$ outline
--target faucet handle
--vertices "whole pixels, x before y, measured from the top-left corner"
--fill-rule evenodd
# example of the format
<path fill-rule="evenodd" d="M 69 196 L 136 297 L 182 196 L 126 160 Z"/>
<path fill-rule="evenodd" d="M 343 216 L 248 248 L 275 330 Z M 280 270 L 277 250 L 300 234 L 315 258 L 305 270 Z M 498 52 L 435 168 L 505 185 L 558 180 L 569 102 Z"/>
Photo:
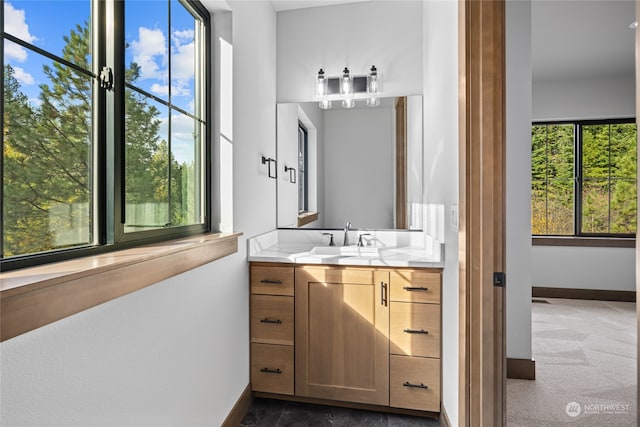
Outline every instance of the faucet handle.
<path fill-rule="evenodd" d="M 324 232 L 321 234 L 326 236 L 326 235 L 330 236 L 330 239 L 329 246 L 335 246 L 335 244 L 333 238 L 333 233 Z"/>
<path fill-rule="evenodd" d="M 371 236 L 371 234 L 369 233 L 363 233 L 358 235 L 358 241 L 357 245 L 358 247 L 362 247 L 364 246 L 362 237 L 365 236 Z"/>

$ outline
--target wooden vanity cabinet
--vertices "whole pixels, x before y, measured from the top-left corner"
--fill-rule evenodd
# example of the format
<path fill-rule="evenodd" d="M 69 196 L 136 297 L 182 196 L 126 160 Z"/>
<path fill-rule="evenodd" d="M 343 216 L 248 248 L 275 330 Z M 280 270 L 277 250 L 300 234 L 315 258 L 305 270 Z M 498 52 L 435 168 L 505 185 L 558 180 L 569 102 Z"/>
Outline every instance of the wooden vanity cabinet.
<path fill-rule="evenodd" d="M 253 263 L 251 267 L 251 378 L 253 390 L 269 394 L 291 395 L 323 401 L 343 401 L 422 411 L 440 412 L 441 380 L 441 269 L 380 268 L 370 267 L 269 265 Z"/>
<path fill-rule="evenodd" d="M 294 267 L 277 266 L 252 266 L 250 274 L 251 288 L 250 314 L 251 358 L 251 378 L 252 390 L 271 393 L 294 395 Z"/>
<path fill-rule="evenodd" d="M 296 395 L 308 397 L 383 405 L 389 405 L 389 307 L 388 294 L 389 272 L 367 269 L 332 267 L 300 267 L 295 270 L 296 348 Z"/>

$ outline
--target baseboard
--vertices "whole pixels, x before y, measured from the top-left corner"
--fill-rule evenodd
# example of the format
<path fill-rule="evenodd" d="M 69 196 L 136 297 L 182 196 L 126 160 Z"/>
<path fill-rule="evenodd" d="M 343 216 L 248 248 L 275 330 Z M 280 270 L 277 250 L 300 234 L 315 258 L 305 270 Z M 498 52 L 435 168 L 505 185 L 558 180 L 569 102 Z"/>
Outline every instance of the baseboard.
<path fill-rule="evenodd" d="M 530 359 L 523 359 L 507 358 L 507 378 L 514 379 L 520 379 L 535 380 L 535 361 Z"/>
<path fill-rule="evenodd" d="M 223 423 L 221 427 L 238 427 L 248 412 L 253 402 L 253 396 L 251 390 L 251 384 L 248 384 L 247 386 L 240 396 L 230 412 Z"/>
<path fill-rule="evenodd" d="M 451 423 L 449 418 L 443 405 L 441 405 L 441 410 L 440 425 L 443 427 L 451 427 L 452 424 Z"/>
<path fill-rule="evenodd" d="M 592 300 L 609 301 L 636 302 L 636 291 L 604 290 L 580 289 L 574 289 L 547 287 L 532 287 L 532 297 L 553 298 L 576 299 Z"/>

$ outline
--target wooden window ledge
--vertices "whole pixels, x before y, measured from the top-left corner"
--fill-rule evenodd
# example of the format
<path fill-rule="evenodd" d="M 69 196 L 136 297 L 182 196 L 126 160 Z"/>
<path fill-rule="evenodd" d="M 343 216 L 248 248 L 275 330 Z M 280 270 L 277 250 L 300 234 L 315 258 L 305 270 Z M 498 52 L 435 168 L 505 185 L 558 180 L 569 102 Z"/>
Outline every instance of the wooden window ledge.
<path fill-rule="evenodd" d="M 298 215 L 298 227 L 308 224 L 319 219 L 319 214 L 316 212 L 306 212 Z"/>
<path fill-rule="evenodd" d="M 563 246 L 586 247 L 610 247 L 631 248 L 635 248 L 636 244 L 636 238 L 595 237 L 567 236 L 534 236 L 532 239 L 532 246 Z"/>
<path fill-rule="evenodd" d="M 55 263 L 0 273 L 0 341 L 6 340 L 156 283 L 228 255 L 237 252 L 240 233 L 212 233 L 148 245 Z"/>

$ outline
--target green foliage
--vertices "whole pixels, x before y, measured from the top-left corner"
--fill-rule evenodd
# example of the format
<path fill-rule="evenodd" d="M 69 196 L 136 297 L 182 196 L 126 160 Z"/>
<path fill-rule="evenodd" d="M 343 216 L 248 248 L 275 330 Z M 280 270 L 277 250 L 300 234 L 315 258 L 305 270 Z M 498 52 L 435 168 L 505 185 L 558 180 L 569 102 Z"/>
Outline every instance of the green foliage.
<path fill-rule="evenodd" d="M 632 234 L 636 232 L 636 177 L 637 161 L 635 124 L 582 125 L 582 156 L 581 233 L 607 234 L 611 233 Z M 532 234 L 569 235 L 574 233 L 574 124 L 562 125 L 533 125 L 532 130 Z"/>
<path fill-rule="evenodd" d="M 11 65 L 4 65 L 4 84 L 3 149 L 4 163 L 3 186 L 3 257 L 41 252 L 64 247 L 92 243 L 93 220 L 94 153 L 92 105 L 93 101 L 92 79 L 58 62 L 42 67 L 48 83 L 39 85 L 39 102 L 32 105 L 22 91 Z M 187 193 L 193 193 L 193 185 L 185 187 L 182 176 L 193 169 L 193 165 L 180 164 L 169 154 L 168 143 L 160 137 L 160 110 L 137 92 L 127 90 L 125 99 L 126 177 L 125 197 L 127 205 L 140 206 L 168 202 L 161 227 L 167 223 L 182 225 L 189 219 L 184 206 Z M 66 43 L 62 53 L 65 59 L 87 70 L 91 70 L 91 31 L 89 24 L 76 26 L 64 39 Z M 127 82 L 135 82 L 140 76 L 140 67 L 134 63 L 126 71 Z M 157 218 L 150 218 L 149 222 L 158 223 Z M 169 197 L 169 182 L 171 182 L 171 197 Z"/>

